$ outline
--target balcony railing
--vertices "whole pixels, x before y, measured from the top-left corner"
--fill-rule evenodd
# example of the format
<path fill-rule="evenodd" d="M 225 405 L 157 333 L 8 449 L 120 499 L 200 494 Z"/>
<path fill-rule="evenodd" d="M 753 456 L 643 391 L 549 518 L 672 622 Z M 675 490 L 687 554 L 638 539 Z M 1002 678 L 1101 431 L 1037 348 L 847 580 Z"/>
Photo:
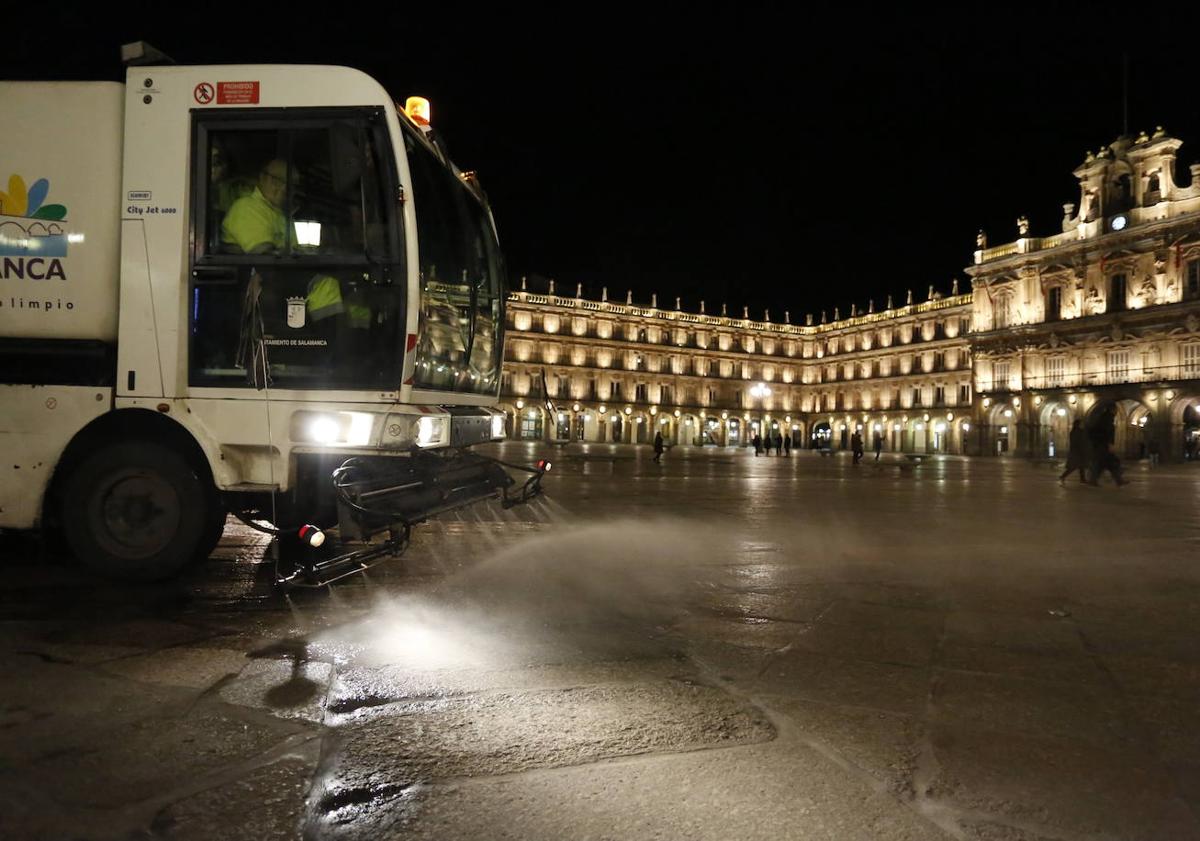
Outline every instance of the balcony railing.
<path fill-rule="evenodd" d="M 1023 389 L 1041 389 L 1068 388 L 1154 382 L 1169 382 L 1200 379 L 1200 363 L 1175 365 L 1070 374 L 1033 376 L 1024 376 Z M 981 393 L 1018 391 L 1022 388 L 1012 388 L 1009 382 L 1004 387 L 991 386 L 980 389 Z"/>

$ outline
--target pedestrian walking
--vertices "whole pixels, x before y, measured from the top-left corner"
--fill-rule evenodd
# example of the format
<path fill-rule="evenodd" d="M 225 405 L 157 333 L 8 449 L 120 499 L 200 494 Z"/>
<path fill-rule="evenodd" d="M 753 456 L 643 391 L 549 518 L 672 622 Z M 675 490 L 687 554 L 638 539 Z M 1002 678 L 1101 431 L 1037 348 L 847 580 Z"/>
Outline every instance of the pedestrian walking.
<path fill-rule="evenodd" d="M 1115 409 L 1110 405 L 1103 410 L 1090 430 L 1088 436 L 1092 449 L 1092 466 L 1089 484 L 1097 487 L 1102 472 L 1108 471 L 1118 487 L 1126 483 L 1122 476 L 1120 461 L 1113 449 L 1115 441 Z"/>
<path fill-rule="evenodd" d="M 882 436 L 877 432 L 874 437 L 874 450 L 875 456 L 874 461 L 879 462 L 883 445 L 883 441 Z"/>
<path fill-rule="evenodd" d="M 784 435 L 783 441 L 784 453 L 785 457 L 790 457 L 790 452 L 793 445 L 792 440 L 790 433 Z"/>
<path fill-rule="evenodd" d="M 856 431 L 851 438 L 851 446 L 853 458 L 853 464 L 858 465 L 864 454 L 862 437 L 860 433 Z"/>
<path fill-rule="evenodd" d="M 762 438 L 757 432 L 752 439 L 756 458 L 762 454 Z"/>
<path fill-rule="evenodd" d="M 1152 468 L 1158 466 L 1160 453 L 1158 442 L 1156 437 L 1152 434 L 1147 442 L 1147 447 L 1149 463 Z"/>
<path fill-rule="evenodd" d="M 777 432 L 774 437 L 774 445 L 777 456 L 783 456 L 783 440 L 782 435 Z"/>
<path fill-rule="evenodd" d="M 665 447 L 663 438 L 661 432 L 656 432 L 653 446 L 655 454 L 653 460 L 656 463 L 661 464 L 661 460 Z"/>
<path fill-rule="evenodd" d="M 1080 482 L 1083 483 L 1087 481 L 1086 468 L 1088 461 L 1088 438 L 1080 420 L 1076 419 L 1070 431 L 1069 444 L 1069 450 L 1064 471 L 1059 477 L 1060 484 L 1065 485 L 1065 480 L 1073 471 L 1078 470 Z"/>

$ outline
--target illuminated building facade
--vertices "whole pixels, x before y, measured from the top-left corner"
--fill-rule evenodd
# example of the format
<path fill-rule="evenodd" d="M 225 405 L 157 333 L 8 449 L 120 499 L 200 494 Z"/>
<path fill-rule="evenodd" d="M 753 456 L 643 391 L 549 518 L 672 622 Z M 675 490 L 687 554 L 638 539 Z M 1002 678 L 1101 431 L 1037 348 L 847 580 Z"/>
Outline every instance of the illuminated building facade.
<path fill-rule="evenodd" d="M 1175 158 L 1181 142 L 1158 130 L 1153 135 L 1123 138 L 1087 158 L 1074 172 L 1080 183 L 1080 202 L 1065 205 L 1061 233 L 1045 238 L 1029 237 L 1026 219 L 1018 220 L 1018 240 L 989 249 L 982 235 L 969 274 L 973 281 L 974 321 L 972 336 L 980 449 L 1041 457 L 1064 452 L 1072 422 L 1078 418 L 1086 427 L 1108 408 L 1115 411 L 1115 448 L 1122 457 L 1138 457 L 1157 448 L 1166 461 L 1183 458 L 1200 433 L 1196 407 L 1200 389 L 1200 165 L 1192 164 L 1189 187 L 1175 184 Z"/>
<path fill-rule="evenodd" d="M 962 452 L 972 398 L 970 352 L 965 333 L 973 306 L 970 294 L 944 297 L 932 292 L 926 302 L 857 313 L 822 324 L 791 325 L 788 312 L 782 320 L 738 318 L 684 312 L 678 299 L 674 310 L 634 305 L 630 295 L 624 304 L 542 294 L 521 291 L 511 294 L 503 390 L 515 437 L 649 443 L 657 430 L 673 445 L 745 446 L 756 433 L 789 434 L 803 447 L 846 447 L 855 428 L 870 442 L 877 433 L 887 449 L 922 452 Z M 552 412 L 543 404 L 541 382 L 543 371 Z"/>
<path fill-rule="evenodd" d="M 1160 133 L 1117 141 L 1079 166 L 1080 202 L 1066 205 L 1061 234 L 1032 238 L 1022 217 L 1016 242 L 989 248 L 981 231 L 968 294 L 928 292 L 925 302 L 851 309 L 850 316 L 793 324 L 788 313 L 780 320 L 709 314 L 656 304 L 584 299 L 578 286 L 574 297 L 526 290 L 511 292 L 502 397 L 514 438 L 650 443 L 658 430 L 674 446 L 742 446 L 763 430 L 791 434 L 798 447 L 845 449 L 857 429 L 869 451 L 878 435 L 886 452 L 1062 456 L 1073 419 L 1091 423 L 1106 406 L 1115 410 L 1117 447 L 1125 457 L 1142 455 L 1155 441 L 1164 459 L 1180 459 L 1200 431 L 1200 314 L 1200 165 L 1192 166 L 1191 187 L 1174 184 L 1174 159 L 1181 142 Z"/>

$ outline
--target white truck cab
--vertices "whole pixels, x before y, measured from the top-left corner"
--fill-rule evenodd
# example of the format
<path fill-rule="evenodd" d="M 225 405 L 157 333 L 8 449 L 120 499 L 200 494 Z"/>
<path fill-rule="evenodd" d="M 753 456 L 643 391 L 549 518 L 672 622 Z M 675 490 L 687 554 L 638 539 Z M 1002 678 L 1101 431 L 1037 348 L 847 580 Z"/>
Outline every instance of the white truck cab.
<path fill-rule="evenodd" d="M 261 511 L 268 496 L 298 524 L 333 510 L 330 471 L 349 458 L 408 459 L 417 451 L 454 450 L 504 436 L 503 415 L 497 411 L 504 323 L 503 265 L 491 214 L 478 182 L 449 162 L 419 113 L 414 121 L 374 79 L 349 68 L 313 66 L 130 66 L 124 83 L 0 83 L 0 115 L 22 129 L 6 134 L 0 192 L 0 528 L 34 528 L 48 518 L 62 526 L 76 554 L 97 569 L 130 577 L 165 576 L 216 544 L 228 510 Z"/>

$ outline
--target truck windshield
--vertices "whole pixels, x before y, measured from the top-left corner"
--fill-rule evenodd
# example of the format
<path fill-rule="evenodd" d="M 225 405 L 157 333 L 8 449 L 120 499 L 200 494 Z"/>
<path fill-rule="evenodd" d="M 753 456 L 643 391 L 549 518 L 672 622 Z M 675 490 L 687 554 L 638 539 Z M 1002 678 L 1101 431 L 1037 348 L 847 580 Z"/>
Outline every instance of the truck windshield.
<path fill-rule="evenodd" d="M 497 394 L 499 388 L 503 315 L 503 264 L 490 214 L 474 187 L 466 183 L 406 126 L 406 143 L 418 229 L 420 307 L 418 344 L 413 382 L 416 387 L 446 391 Z"/>
<path fill-rule="evenodd" d="M 405 294 L 397 220 L 386 196 L 395 195 L 395 173 L 381 115 L 358 109 L 323 110 L 290 109 L 282 114 L 207 114 L 197 122 L 194 169 L 197 225 L 190 312 L 190 382 L 194 385 L 248 386 L 297 389 L 390 390 L 400 388 Z"/>

